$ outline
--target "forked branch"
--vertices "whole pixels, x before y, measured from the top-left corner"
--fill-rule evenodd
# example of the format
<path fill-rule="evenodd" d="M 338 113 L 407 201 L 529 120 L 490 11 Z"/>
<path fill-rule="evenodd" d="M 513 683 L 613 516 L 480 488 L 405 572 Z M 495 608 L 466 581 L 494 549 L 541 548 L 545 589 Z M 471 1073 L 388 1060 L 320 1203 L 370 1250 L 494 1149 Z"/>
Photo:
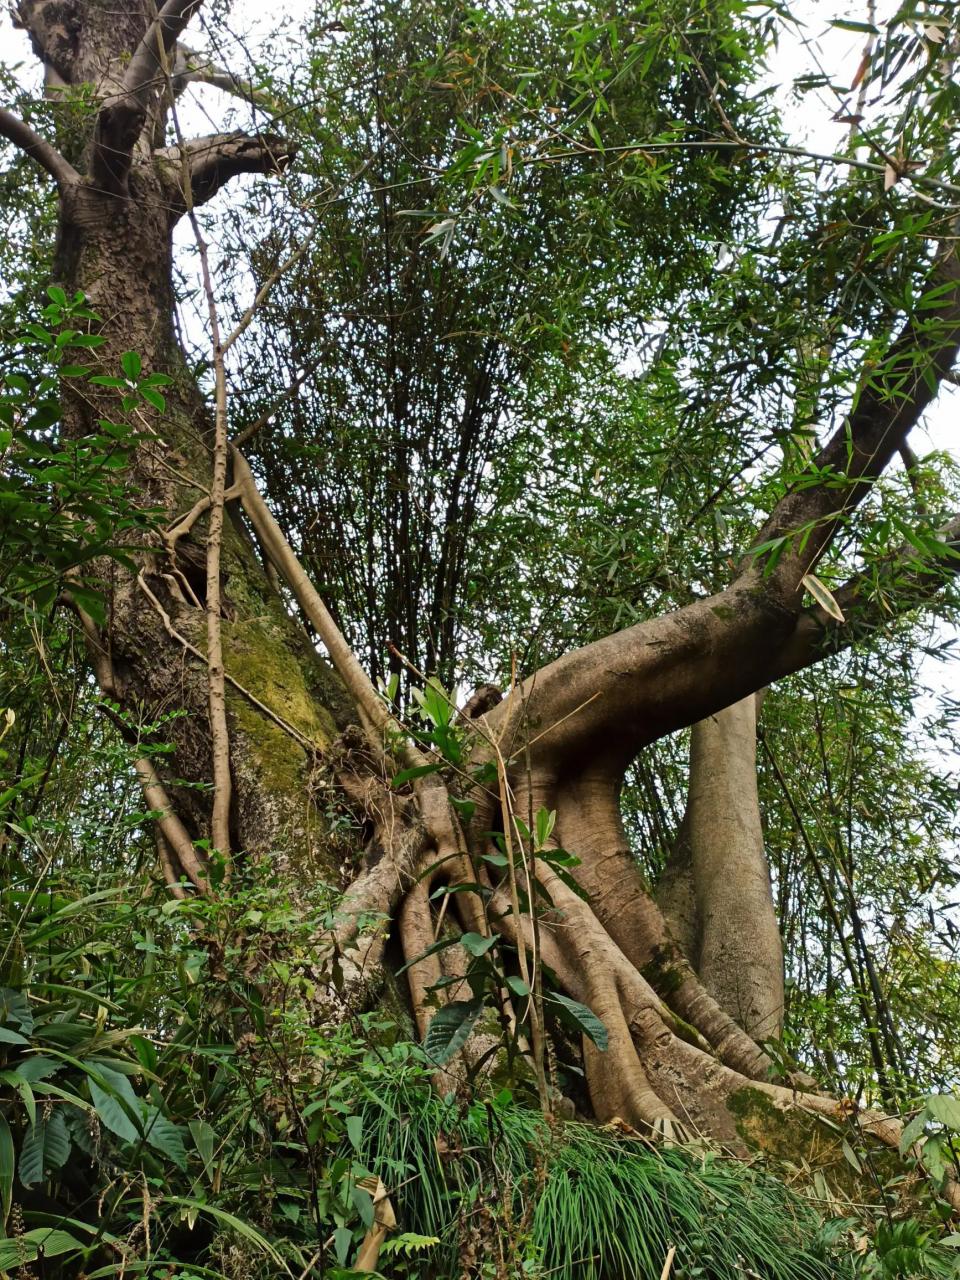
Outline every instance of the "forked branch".
<path fill-rule="evenodd" d="M 180 35 L 193 15 L 200 7 L 202 0 L 165 0 L 132 56 L 118 90 L 107 97 L 100 110 L 96 123 L 92 172 L 95 183 L 103 189 L 119 196 L 125 193 L 134 150 L 143 130 L 151 104 L 156 101 L 166 81 L 164 70 Z"/>
<path fill-rule="evenodd" d="M 493 723 L 509 727 L 506 744 L 513 751 L 523 738 L 523 718 L 541 727 L 534 752 L 571 763 L 589 758 L 613 772 L 624 769 L 650 741 L 694 723 L 825 655 L 820 612 L 801 613 L 803 579 L 833 540 L 842 523 L 862 500 L 934 397 L 960 352 L 960 264 L 952 247 L 931 275 L 931 306 L 912 317 L 859 394 L 852 413 L 775 508 L 754 543 L 758 546 L 778 538 L 786 542 L 774 571 L 765 573 L 760 557 L 749 556 L 731 586 L 716 595 L 584 646 L 539 671 L 490 715 Z M 899 607 L 913 607 L 918 597 L 929 598 L 943 577 L 927 573 Z M 832 626 L 838 645 L 852 643 L 856 628 Z M 948 532 L 942 563 L 953 565 Z"/>
<path fill-rule="evenodd" d="M 278 104 L 270 95 L 256 88 L 252 82 L 217 64 L 205 55 L 178 43 L 173 66 L 173 83 L 175 93 L 179 94 L 190 83 L 208 84 L 250 103 L 268 110 L 277 110 Z"/>
<path fill-rule="evenodd" d="M 182 146 L 161 149 L 154 152 L 155 157 L 167 171 L 166 184 L 170 190 L 169 198 L 173 207 L 180 212 L 186 212 L 186 190 L 189 183 L 195 207 L 207 202 L 232 178 L 244 173 L 275 174 L 282 172 L 291 161 L 295 153 L 294 147 L 277 134 L 251 135 L 238 131 L 210 135 L 190 140 Z"/>

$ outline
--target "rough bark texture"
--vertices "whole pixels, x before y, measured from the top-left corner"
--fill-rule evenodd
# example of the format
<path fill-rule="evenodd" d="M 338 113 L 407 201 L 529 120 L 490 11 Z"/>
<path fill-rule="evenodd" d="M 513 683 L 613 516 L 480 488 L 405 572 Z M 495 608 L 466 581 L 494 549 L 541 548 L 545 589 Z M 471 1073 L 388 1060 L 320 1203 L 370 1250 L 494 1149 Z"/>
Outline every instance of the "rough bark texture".
<path fill-rule="evenodd" d="M 185 207 L 183 175 L 178 157 L 151 147 L 165 113 L 162 77 L 154 78 L 122 186 L 105 189 L 92 174 L 102 147 L 122 149 L 130 140 L 111 140 L 111 122 L 131 57 L 149 28 L 149 4 L 107 8 L 95 3 L 71 6 L 35 3 L 20 8 L 36 48 L 65 84 L 93 83 L 105 103 L 76 159 L 90 175 L 62 187 L 56 279 L 69 293 L 79 288 L 104 321 L 97 357 L 105 374 L 118 374 L 121 352 L 135 350 L 147 371 L 172 375 L 163 416 L 143 405 L 136 424 L 147 437 L 138 449 L 130 480 L 146 506 L 158 508 L 170 524 L 208 491 L 211 478 L 211 415 L 175 339 L 171 233 Z M 338 682 L 288 615 L 255 556 L 251 541 L 239 522 L 227 520 L 224 531 L 222 570 L 224 650 L 227 670 L 236 683 L 227 690 L 235 792 L 231 820 L 235 846 L 257 856 L 288 851 L 309 867 L 322 852 L 323 837 L 308 799 L 316 751 L 322 751 L 352 715 Z M 131 714 L 152 722 L 173 711 L 186 713 L 163 724 L 157 736 L 176 745 L 170 774 L 193 783 L 211 781 L 204 623 L 203 520 L 169 557 L 159 540 L 143 561 L 142 582 L 116 566 L 109 567 L 110 625 L 102 643 L 112 665 L 116 695 Z M 68 396 L 64 409 L 65 431 L 80 435 L 120 412 L 116 393 L 84 387 L 84 396 Z M 207 837 L 209 803 L 202 791 L 172 788 L 180 813 L 194 838 Z M 229 173 L 236 172 L 237 139 L 231 136 L 224 161 Z M 236 684 L 271 709 L 276 719 L 265 718 Z M 178 633 L 202 654 L 195 658 L 171 632 Z M 202 194 L 212 194 L 217 185 L 205 174 Z"/>

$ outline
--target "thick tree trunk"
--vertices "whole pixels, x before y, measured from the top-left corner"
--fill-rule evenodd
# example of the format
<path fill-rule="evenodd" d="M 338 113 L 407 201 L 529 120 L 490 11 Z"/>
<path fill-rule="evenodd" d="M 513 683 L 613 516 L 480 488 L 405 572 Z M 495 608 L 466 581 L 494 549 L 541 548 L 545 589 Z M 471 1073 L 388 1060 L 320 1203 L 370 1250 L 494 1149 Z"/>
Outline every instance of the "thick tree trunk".
<path fill-rule="evenodd" d="M 698 927 L 696 969 L 706 989 L 752 1038 L 760 1042 L 778 1037 L 782 1027 L 784 989 L 782 944 L 775 912 L 760 816 L 756 768 L 758 696 L 751 696 L 695 725 L 692 731 L 688 811 L 690 858 Z"/>
<path fill-rule="evenodd" d="M 56 278 L 69 295 L 79 289 L 103 320 L 97 372 L 117 376 L 123 351 L 139 354 L 145 371 L 171 375 L 163 415 L 141 403 L 132 423 L 142 434 L 128 481 L 144 507 L 157 509 L 166 528 L 208 493 L 211 479 L 211 415 L 173 335 L 172 232 L 187 203 L 183 168 L 177 151 L 154 153 L 151 140 L 161 134 L 166 103 L 157 86 L 135 136 L 121 189 L 97 176 L 99 150 L 110 147 L 110 105 L 150 28 L 150 5 L 130 5 L 121 16 L 94 3 L 80 4 L 68 31 L 61 27 L 51 4 L 24 5 L 34 44 L 64 82 L 97 84 L 102 103 L 89 117 L 86 142 L 74 152 L 89 176 L 62 184 Z M 330 875 L 324 832 L 309 798 L 318 756 L 353 715 L 340 684 L 288 614 L 255 554 L 252 541 L 238 518 L 225 523 L 221 560 L 222 626 L 227 673 L 233 800 L 230 818 L 234 848 L 283 861 L 308 881 L 320 864 Z M 108 671 L 109 690 L 133 720 L 158 725 L 151 738 L 176 747 L 163 766 L 166 778 L 184 779 L 188 786 L 169 788 L 192 839 L 209 839 L 209 796 L 196 786 L 212 782 L 207 693 L 203 516 L 175 547 L 156 537 L 141 557 L 139 577 L 113 563 L 105 566 L 110 625 L 100 637 L 87 630 L 99 671 Z M 121 414 L 118 393 L 84 384 L 64 401 L 64 430 L 76 437 Z M 265 167 L 262 153 L 244 167 Z M 236 164 L 236 143 L 225 158 Z M 197 169 L 191 179 L 202 194 Z"/>
<path fill-rule="evenodd" d="M 431 936 L 430 891 L 442 878 L 480 879 L 483 895 L 461 895 L 450 911 L 465 932 L 498 932 L 515 945 L 521 970 L 537 955 L 569 995 L 589 1006 L 607 1027 L 608 1051 L 584 1050 L 595 1114 L 666 1132 L 694 1131 L 739 1144 L 742 1090 L 750 1084 L 775 1108 L 789 1108 L 799 1095 L 770 1083 L 775 1067 L 756 1039 L 777 1032 L 782 1004 L 781 964 L 756 801 L 754 693 L 772 679 L 821 657 L 824 618 L 801 610 L 802 581 L 836 529 L 835 510 L 855 504 L 919 414 L 960 344 L 960 302 L 952 292 L 893 348 L 896 397 L 865 391 L 849 422 L 815 462 L 832 475 L 851 454 L 847 491 L 807 484 L 785 498 L 764 534 L 817 521 L 817 533 L 766 578 L 748 561 L 729 590 L 571 653 L 533 676 L 479 721 L 478 756 L 497 761 L 499 793 L 479 793 L 477 813 L 465 840 L 440 776 L 423 771 L 424 756 L 399 732 L 291 551 L 239 454 L 233 454 L 234 491 L 257 538 L 329 651 L 337 676 L 320 660 L 265 573 L 241 516 L 226 524 L 218 556 L 232 784 L 231 843 L 295 885 L 334 873 L 311 795 L 318 765 L 336 775 L 377 832 L 365 866 L 348 868 L 341 926 L 316 947 L 348 952 L 341 999 L 370 1000 L 384 953 L 382 917 L 397 919 L 408 959 L 415 960 Z M 60 5 L 28 0 L 21 6 L 37 49 L 63 82 L 99 86 L 86 144 L 75 153 L 84 178 L 64 158 L 29 144 L 62 189 L 58 277 L 69 293 L 80 288 L 103 319 L 102 372 L 116 374 L 122 351 L 137 350 L 146 368 L 172 375 L 165 414 L 136 410 L 143 433 L 128 480 L 147 506 L 161 510 L 166 528 L 144 544 L 140 573 L 109 567 L 109 625 L 101 632 L 84 619 L 92 658 L 106 692 L 176 747 L 168 781 L 177 811 L 160 844 L 169 879 L 188 867 L 194 841 L 209 834 L 211 760 L 205 611 L 210 549 L 200 534 L 212 484 L 211 425 L 202 396 L 174 341 L 170 234 L 192 199 L 207 198 L 233 173 L 273 166 L 278 144 L 226 134 L 178 149 L 162 149 L 167 64 L 196 0 L 167 0 L 155 20 L 145 3 L 124 10 L 122 21 L 92 0 L 77 0 L 69 30 L 59 22 Z M 646 743 L 695 721 L 689 807 L 681 839 L 694 911 L 679 941 L 638 870 L 623 829 L 618 798 L 626 769 Z M 555 839 L 580 858 L 575 889 L 540 850 L 530 849 L 504 872 L 476 865 L 497 828 L 509 833 L 539 809 L 556 810 Z M 64 429 L 80 435 L 118 411 L 113 391 L 67 396 Z M 418 1026 L 429 1027 L 436 979 L 462 972 L 433 958 L 410 982 Z M 384 743 L 420 776 L 404 791 L 391 786 Z M 541 916 L 519 907 L 519 888 L 535 903 L 534 875 L 551 900 Z M 807 1094 L 802 1105 L 839 1120 L 847 1113 L 834 1101 Z M 149 761 L 141 773 L 152 807 L 163 808 L 163 779 L 151 776 Z M 939 323 L 943 334 L 926 363 L 916 358 L 917 344 Z M 179 515 L 195 510 L 192 534 L 173 536 Z M 908 351 L 912 396 L 904 396 L 900 348 Z M 537 1045 L 536 1007 L 528 1003 L 531 1044 Z M 332 751 L 334 736 L 352 721 L 357 725 Z"/>

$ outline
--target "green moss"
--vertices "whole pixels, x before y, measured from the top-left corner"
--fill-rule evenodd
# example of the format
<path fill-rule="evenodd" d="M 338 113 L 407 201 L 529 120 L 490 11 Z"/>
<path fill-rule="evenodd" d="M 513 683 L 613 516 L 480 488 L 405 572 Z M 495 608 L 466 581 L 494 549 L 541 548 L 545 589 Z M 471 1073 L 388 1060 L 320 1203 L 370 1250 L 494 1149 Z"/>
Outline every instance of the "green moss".
<path fill-rule="evenodd" d="M 671 948 L 658 948 L 650 962 L 641 968 L 641 974 L 661 997 L 666 998 L 680 987 L 684 975 L 674 962 L 674 955 Z"/>
<path fill-rule="evenodd" d="M 328 745 L 336 733 L 336 725 L 330 712 L 318 705 L 309 688 L 299 658 L 290 651 L 281 632 L 268 619 L 255 618 L 239 622 L 224 622 L 222 630 L 225 665 L 228 673 L 253 695 L 320 749 Z M 246 701 L 247 705 L 258 718 L 270 723 Z M 271 724 L 272 729 L 282 733 L 279 727 Z"/>
<path fill-rule="evenodd" d="M 272 625 L 269 619 L 261 617 L 239 622 L 224 622 L 222 632 L 226 673 L 320 751 L 329 745 L 338 730 L 331 714 L 317 701 L 307 683 L 299 658 L 290 650 L 279 628 Z M 279 725 L 256 708 L 240 691 L 228 686 L 229 709 L 251 752 L 265 792 L 288 803 L 303 795 L 309 762 L 307 750 Z"/>
<path fill-rule="evenodd" d="M 750 1150 L 763 1153 L 775 1164 L 786 1166 L 794 1177 L 800 1169 L 808 1180 L 816 1181 L 818 1175 L 822 1176 L 831 1194 L 856 1203 L 875 1203 L 882 1200 L 882 1187 L 890 1179 L 906 1172 L 895 1151 L 867 1139 L 852 1125 L 847 1135 L 831 1123 L 799 1107 L 782 1108 L 760 1090 L 747 1086 L 731 1095 L 726 1106 L 736 1122 L 737 1132 Z M 856 1170 L 844 1150 L 844 1143 L 850 1152 L 860 1152 L 854 1157 L 861 1165 L 861 1171 Z"/>

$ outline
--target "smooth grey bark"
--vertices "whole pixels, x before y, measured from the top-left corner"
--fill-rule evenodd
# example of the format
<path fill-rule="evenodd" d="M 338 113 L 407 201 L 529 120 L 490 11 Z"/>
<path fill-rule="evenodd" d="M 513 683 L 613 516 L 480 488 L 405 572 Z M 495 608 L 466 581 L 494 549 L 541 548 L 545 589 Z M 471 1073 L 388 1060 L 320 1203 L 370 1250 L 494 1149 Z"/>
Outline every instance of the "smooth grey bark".
<path fill-rule="evenodd" d="M 707 991 L 758 1042 L 778 1037 L 782 1028 L 784 992 L 782 943 L 774 906 L 757 790 L 757 697 L 752 695 L 692 726 L 688 810 L 691 877 L 695 892 L 698 934 L 695 967 Z"/>

